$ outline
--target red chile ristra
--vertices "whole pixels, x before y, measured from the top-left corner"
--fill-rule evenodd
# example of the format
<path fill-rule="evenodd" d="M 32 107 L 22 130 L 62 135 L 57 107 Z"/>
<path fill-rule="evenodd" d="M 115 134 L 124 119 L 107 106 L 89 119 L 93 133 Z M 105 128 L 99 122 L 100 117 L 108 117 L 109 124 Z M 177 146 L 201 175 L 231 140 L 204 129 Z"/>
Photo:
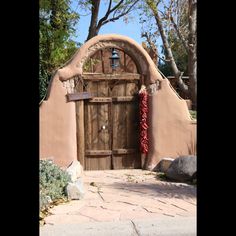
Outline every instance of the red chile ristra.
<path fill-rule="evenodd" d="M 147 123 L 148 107 L 148 94 L 144 85 L 142 85 L 140 90 L 139 92 L 140 104 L 139 102 L 140 118 L 140 149 L 141 153 L 146 154 L 148 153 L 148 133 L 147 131 L 148 127 Z"/>

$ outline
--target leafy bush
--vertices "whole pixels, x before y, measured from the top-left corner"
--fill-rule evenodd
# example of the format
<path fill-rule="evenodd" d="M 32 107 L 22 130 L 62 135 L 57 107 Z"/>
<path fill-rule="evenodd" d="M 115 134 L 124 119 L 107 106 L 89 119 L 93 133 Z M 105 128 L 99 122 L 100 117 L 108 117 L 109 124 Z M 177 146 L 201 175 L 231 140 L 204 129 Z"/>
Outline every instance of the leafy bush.
<path fill-rule="evenodd" d="M 48 206 L 51 201 L 53 202 L 57 199 L 63 198 L 66 197 L 66 193 L 65 189 L 67 185 L 71 180 L 70 175 L 55 164 L 50 160 L 40 160 L 40 210 Z"/>

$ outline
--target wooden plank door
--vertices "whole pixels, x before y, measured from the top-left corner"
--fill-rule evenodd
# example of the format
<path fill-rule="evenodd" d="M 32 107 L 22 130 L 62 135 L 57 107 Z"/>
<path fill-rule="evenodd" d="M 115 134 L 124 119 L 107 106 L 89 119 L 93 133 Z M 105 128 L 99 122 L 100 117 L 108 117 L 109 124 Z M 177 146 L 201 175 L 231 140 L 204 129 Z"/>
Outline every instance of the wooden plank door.
<path fill-rule="evenodd" d="M 85 170 L 100 170 L 111 169 L 111 159 L 112 155 L 111 144 L 111 132 L 110 117 L 109 113 L 112 99 L 108 97 L 108 87 L 106 81 L 93 82 L 89 81 L 86 90 L 94 94 L 94 98 L 85 102 L 84 108 L 85 140 Z"/>
<path fill-rule="evenodd" d="M 121 81 L 121 82 L 113 87 L 112 92 L 113 101 L 112 106 L 112 123 L 113 127 L 112 138 L 112 149 L 113 153 L 112 157 L 113 169 L 141 168 L 141 160 L 139 150 L 139 136 L 138 101 L 138 95 L 137 97 L 138 89 L 138 83 L 125 81 Z"/>
<path fill-rule="evenodd" d="M 141 168 L 141 159 L 139 151 L 139 131 L 138 92 L 140 84 L 140 75 L 134 62 L 130 56 L 120 49 L 115 49 L 119 52 L 120 60 L 119 67 L 113 72 L 110 64 L 111 48 L 106 48 L 96 52 L 84 65 L 82 78 L 84 82 L 84 87 L 83 92 L 93 93 L 94 98 L 88 100 L 84 100 L 84 164 L 85 170 L 123 169 L 126 168 Z M 78 147 L 82 146 L 83 144 L 78 144 Z"/>
<path fill-rule="evenodd" d="M 139 150 L 139 142 L 138 95 L 139 83 L 137 79 L 136 81 L 124 80 L 120 81 L 116 79 L 103 79 L 105 80 L 88 81 L 85 91 L 92 93 L 94 96 L 92 99 L 84 101 L 84 107 L 85 155 L 85 161 L 84 165 L 86 170 L 124 169 L 131 168 L 141 168 L 141 160 Z"/>

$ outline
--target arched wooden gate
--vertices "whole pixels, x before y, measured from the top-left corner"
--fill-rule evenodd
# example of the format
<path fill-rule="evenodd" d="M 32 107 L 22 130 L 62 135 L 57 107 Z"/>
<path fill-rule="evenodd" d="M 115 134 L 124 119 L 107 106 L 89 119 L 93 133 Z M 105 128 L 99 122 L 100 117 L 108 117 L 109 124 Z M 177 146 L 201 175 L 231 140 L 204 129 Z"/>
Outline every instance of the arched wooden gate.
<path fill-rule="evenodd" d="M 86 94 L 88 99 L 83 99 L 83 107 L 79 101 L 77 103 L 77 127 L 78 139 L 79 161 L 83 163 L 85 170 L 123 169 L 124 168 L 141 168 L 141 161 L 139 149 L 139 118 L 138 93 L 141 83 L 141 77 L 133 60 L 123 50 L 116 49 L 120 57 L 120 62 L 119 67 L 114 70 L 110 67 L 111 48 L 106 48 L 98 51 L 85 62 L 83 69 L 83 73 L 76 87 L 76 92 Z M 80 121 L 82 113 L 84 120 L 84 127 L 81 127 Z M 82 133 L 84 140 L 81 144 L 81 130 L 84 129 Z M 81 148 L 84 155 L 84 160 L 81 160 Z"/>

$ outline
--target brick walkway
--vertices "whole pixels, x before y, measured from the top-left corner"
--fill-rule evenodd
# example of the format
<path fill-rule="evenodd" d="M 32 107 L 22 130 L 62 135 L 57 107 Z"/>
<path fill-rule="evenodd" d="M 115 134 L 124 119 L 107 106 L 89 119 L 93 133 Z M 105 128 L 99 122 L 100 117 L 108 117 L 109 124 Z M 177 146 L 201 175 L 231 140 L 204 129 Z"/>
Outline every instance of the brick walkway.
<path fill-rule="evenodd" d="M 174 183 L 162 181 L 156 179 L 156 173 L 143 170 L 136 169 L 134 170 L 117 170 L 95 171 L 85 171 L 83 178 L 85 190 L 85 195 L 83 199 L 56 206 L 51 211 L 53 214 L 45 218 L 45 222 L 50 225 L 73 224 L 95 222 L 102 222 L 119 221 L 145 219 L 157 218 L 161 216 L 166 216 L 171 218 L 178 217 L 196 217 L 196 187 L 194 186 L 181 183 Z"/>

